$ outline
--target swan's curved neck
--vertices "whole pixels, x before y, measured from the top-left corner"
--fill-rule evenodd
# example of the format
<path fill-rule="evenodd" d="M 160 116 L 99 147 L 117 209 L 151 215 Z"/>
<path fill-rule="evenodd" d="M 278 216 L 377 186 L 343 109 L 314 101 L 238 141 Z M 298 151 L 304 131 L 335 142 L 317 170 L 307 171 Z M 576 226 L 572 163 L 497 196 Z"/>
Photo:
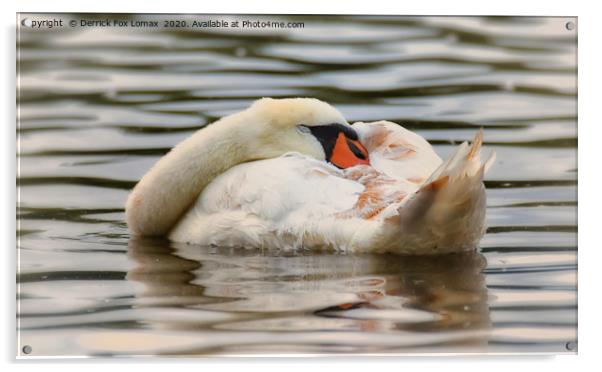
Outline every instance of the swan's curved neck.
<path fill-rule="evenodd" d="M 250 160 L 252 156 L 249 152 L 248 137 L 245 133 L 245 120 L 241 113 L 231 117 L 225 121 L 219 121 L 199 131 L 179 144 L 157 162 L 135 187 L 128 199 L 126 206 L 126 220 L 131 233 L 144 236 L 161 236 L 166 235 L 209 183 L 220 174 L 237 164 Z"/>

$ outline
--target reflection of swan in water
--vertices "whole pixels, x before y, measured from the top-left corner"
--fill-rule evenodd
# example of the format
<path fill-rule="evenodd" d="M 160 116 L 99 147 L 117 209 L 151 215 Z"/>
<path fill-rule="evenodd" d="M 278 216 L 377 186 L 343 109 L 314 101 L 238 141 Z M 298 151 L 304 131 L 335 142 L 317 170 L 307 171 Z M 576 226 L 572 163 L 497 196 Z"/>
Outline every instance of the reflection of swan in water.
<path fill-rule="evenodd" d="M 470 351 L 486 346 L 490 322 L 485 281 L 481 271 L 485 263 L 483 256 L 476 252 L 428 257 L 409 257 L 389 255 L 346 255 L 328 254 L 266 255 L 258 251 L 179 245 L 162 241 L 131 240 L 128 255 L 136 264 L 129 272 L 128 279 L 145 285 L 136 300 L 138 308 L 169 307 L 165 317 L 152 316 L 146 323 L 156 330 L 184 331 L 202 338 L 201 344 L 192 343 L 185 352 L 205 352 L 208 347 L 227 352 L 253 351 L 258 352 L 272 352 L 296 350 L 316 352 L 343 350 L 358 352 L 405 351 L 410 346 L 424 346 L 422 350 L 449 351 L 458 346 Z M 439 344 L 445 344 L 445 349 L 432 349 Z"/>

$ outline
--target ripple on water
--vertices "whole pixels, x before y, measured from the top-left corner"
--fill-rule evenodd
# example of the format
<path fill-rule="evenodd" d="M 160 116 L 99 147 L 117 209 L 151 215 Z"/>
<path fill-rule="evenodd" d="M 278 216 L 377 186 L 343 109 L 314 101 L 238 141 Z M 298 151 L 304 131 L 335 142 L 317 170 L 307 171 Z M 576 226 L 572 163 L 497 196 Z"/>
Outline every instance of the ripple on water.
<path fill-rule="evenodd" d="M 565 30 L 565 18 L 282 16 L 282 20 L 306 21 L 305 29 L 286 30 L 166 29 L 140 33 L 112 28 L 53 29 L 45 33 L 20 28 L 18 215 L 18 314 L 21 343 L 33 345 L 33 355 L 98 355 L 455 352 L 567 352 L 566 343 L 576 340 L 577 169 L 576 160 L 576 33 Z M 161 240 L 131 240 L 124 222 L 124 203 L 133 184 L 174 144 L 221 116 L 238 111 L 256 99 L 264 97 L 312 96 L 332 103 L 351 121 L 394 120 L 426 137 L 443 158 L 460 142 L 470 140 L 481 126 L 485 129 L 485 151 L 495 151 L 498 157 L 486 180 L 489 228 L 478 253 L 433 257 L 411 257 L 273 252 L 178 245 Z M 208 19 L 216 16 L 184 16 L 184 20 Z"/>

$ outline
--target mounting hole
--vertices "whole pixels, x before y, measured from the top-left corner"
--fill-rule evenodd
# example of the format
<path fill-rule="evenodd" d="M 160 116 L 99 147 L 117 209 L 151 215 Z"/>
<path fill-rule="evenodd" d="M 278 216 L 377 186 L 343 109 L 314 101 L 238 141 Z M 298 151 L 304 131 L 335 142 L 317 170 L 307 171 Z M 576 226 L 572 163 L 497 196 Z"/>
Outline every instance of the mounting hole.
<path fill-rule="evenodd" d="M 565 344 L 565 346 L 568 351 L 572 351 L 576 350 L 577 346 L 577 343 L 574 341 L 570 341 Z"/>
<path fill-rule="evenodd" d="M 33 350 L 31 346 L 30 345 L 26 345 L 24 346 L 23 346 L 22 350 L 24 354 L 30 354 L 32 351 Z"/>
<path fill-rule="evenodd" d="M 567 22 L 565 25 L 566 29 L 570 31 L 575 29 L 575 23 L 573 22 Z"/>

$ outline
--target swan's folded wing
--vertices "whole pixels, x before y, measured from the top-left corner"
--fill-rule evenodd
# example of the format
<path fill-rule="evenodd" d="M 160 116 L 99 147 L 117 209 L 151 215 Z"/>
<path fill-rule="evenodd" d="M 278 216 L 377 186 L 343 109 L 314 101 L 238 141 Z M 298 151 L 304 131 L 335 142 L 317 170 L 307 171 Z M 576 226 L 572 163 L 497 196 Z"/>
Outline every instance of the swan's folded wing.
<path fill-rule="evenodd" d="M 170 233 L 170 240 L 202 244 L 246 245 L 264 246 L 267 236 L 295 228 L 302 229 L 311 222 L 352 208 L 364 187 L 360 183 L 343 178 L 342 172 L 334 166 L 294 152 L 277 158 L 246 163 L 233 167 L 214 180 L 204 191 L 193 206 Z M 272 243 L 280 245 L 281 241 Z"/>

